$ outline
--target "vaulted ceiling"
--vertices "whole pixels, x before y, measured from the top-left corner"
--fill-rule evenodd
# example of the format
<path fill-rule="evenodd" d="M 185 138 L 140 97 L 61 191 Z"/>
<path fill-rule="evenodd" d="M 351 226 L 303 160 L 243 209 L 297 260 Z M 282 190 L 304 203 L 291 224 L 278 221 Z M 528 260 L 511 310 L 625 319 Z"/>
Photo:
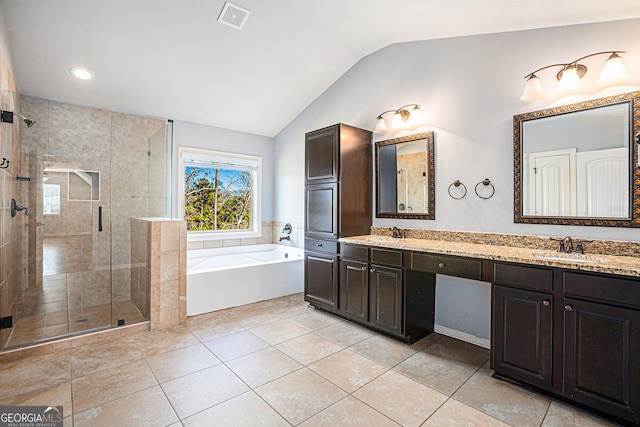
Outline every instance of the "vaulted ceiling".
<path fill-rule="evenodd" d="M 345 72 L 362 58 L 390 44 L 403 42 L 624 19 L 640 17 L 640 2 L 636 0 L 484 0 L 392 0 L 235 0 L 231 2 L 251 11 L 243 30 L 239 31 L 216 22 L 225 0 L 1 0 L 15 79 L 21 93 L 39 97 L 142 115 L 194 122 L 269 136 L 274 136 Z M 94 80 L 80 81 L 68 74 L 71 66 L 85 66 L 95 74 Z"/>

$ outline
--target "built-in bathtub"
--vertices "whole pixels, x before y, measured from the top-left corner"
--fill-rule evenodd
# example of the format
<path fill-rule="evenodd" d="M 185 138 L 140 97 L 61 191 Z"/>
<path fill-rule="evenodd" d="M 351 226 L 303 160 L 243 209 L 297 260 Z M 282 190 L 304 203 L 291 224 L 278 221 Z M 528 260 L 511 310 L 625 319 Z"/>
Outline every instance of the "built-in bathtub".
<path fill-rule="evenodd" d="M 304 253 L 302 249 L 272 244 L 241 246 L 220 248 L 189 250 L 187 256 L 187 315 L 190 316 L 302 292 L 304 285 Z"/>

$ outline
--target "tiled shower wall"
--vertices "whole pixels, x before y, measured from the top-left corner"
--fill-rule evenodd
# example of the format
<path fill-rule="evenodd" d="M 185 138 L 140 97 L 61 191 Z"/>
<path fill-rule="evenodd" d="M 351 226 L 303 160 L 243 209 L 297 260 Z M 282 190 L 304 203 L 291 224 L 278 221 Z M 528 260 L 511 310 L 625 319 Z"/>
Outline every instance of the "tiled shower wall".
<path fill-rule="evenodd" d="M 186 315 L 186 221 L 157 218 L 132 218 L 131 223 L 132 237 L 131 248 L 131 292 L 132 300 L 143 314 L 150 319 L 150 329 L 157 329 L 184 323 Z"/>
<path fill-rule="evenodd" d="M 1 205 L 0 216 L 0 316 L 16 316 L 16 304 L 20 289 L 24 286 L 26 262 L 26 257 L 22 255 L 27 249 L 26 244 L 27 240 L 24 232 L 26 223 L 26 217 L 23 210 L 12 218 L 10 213 L 11 199 L 15 199 L 20 205 L 19 186 L 25 184 L 16 180 L 20 172 L 20 134 L 21 126 L 20 121 L 17 117 L 15 123 L 0 123 L 0 156 L 10 162 L 8 168 L 0 168 L 0 201 Z M 0 51 L 0 102 L 2 111 L 19 111 L 20 107 L 13 78 L 4 57 Z M 11 329 L 1 329 L 0 334 L 0 347 L 4 346 L 9 337 Z"/>
<path fill-rule="evenodd" d="M 103 292 L 109 284 L 83 281 L 85 289 L 78 290 L 80 296 L 91 299 L 91 305 L 130 300 L 130 278 L 131 240 L 130 217 L 164 216 L 166 201 L 163 189 L 167 187 L 164 172 L 166 150 L 165 135 L 165 121 L 29 97 L 21 97 L 23 114 L 38 123 L 23 133 L 24 151 L 30 153 L 36 163 L 47 159 L 72 161 L 89 171 L 100 171 L 100 200 L 89 202 L 71 202 L 85 205 L 84 213 L 59 218 L 47 226 L 47 235 L 65 236 L 71 233 L 93 235 L 91 244 L 99 265 L 107 269 L 112 266 L 112 292 Z M 42 263 L 41 241 L 37 241 L 31 254 L 32 280 L 37 280 L 42 272 L 36 270 Z M 104 208 L 104 229 L 112 233 L 95 233 L 99 205 Z M 32 201 L 34 213 L 42 213 L 40 197 L 35 197 Z M 156 159 L 161 166 L 149 167 L 150 159 Z M 43 223 L 34 214 L 31 226 L 37 227 L 36 222 Z M 42 176 L 35 176 L 36 183 L 41 182 Z M 101 275 L 107 282 L 110 275 Z M 40 164 L 32 170 L 41 170 Z"/>

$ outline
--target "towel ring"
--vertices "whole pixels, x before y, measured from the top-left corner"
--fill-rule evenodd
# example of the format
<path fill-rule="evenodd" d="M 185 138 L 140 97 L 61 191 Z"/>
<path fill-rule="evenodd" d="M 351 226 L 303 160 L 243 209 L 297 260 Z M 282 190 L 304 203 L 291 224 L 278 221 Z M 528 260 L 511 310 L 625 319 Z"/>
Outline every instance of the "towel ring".
<path fill-rule="evenodd" d="M 460 181 L 456 179 L 448 188 L 448 193 L 450 197 L 456 200 L 459 200 L 465 197 L 467 193 L 467 189 L 465 185 Z M 451 187 L 453 186 L 458 187 L 462 186 L 464 190 L 464 192 L 461 197 L 457 197 L 453 196 L 451 192 Z"/>
<path fill-rule="evenodd" d="M 484 199 L 490 199 L 495 193 L 495 188 L 494 186 L 488 178 L 485 179 L 477 183 L 475 187 L 475 192 L 478 197 Z M 491 193 L 488 197 L 484 197 L 479 194 L 478 191 L 478 186 L 481 184 L 485 186 L 491 186 Z"/>

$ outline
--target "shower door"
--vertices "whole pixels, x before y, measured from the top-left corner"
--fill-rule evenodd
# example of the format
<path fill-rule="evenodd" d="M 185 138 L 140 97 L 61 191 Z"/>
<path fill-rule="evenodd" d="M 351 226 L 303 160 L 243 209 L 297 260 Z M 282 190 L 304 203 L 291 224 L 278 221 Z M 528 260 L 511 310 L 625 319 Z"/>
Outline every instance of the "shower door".
<path fill-rule="evenodd" d="M 45 295 L 53 288 L 53 295 L 60 295 L 58 310 L 54 311 L 55 317 L 48 314 L 46 320 L 49 327 L 55 322 L 59 325 L 51 331 L 45 330 L 45 338 L 66 333 L 74 333 L 108 327 L 112 325 L 111 286 L 111 238 L 108 213 L 110 204 L 109 177 L 109 163 L 97 159 L 64 157 L 48 155 L 43 159 L 42 184 L 38 188 L 42 193 L 42 208 L 36 211 L 41 218 L 39 234 L 42 240 L 42 289 Z M 66 294 L 66 308 L 61 298 Z"/>
<path fill-rule="evenodd" d="M 132 241 L 131 218 L 163 216 L 167 213 L 171 126 L 165 121 L 28 97 L 20 97 L 20 111 L 36 123 L 29 128 L 19 124 L 20 154 L 15 156 L 15 163 L 20 165 L 16 174 L 25 180 L 20 180 L 14 175 L 7 181 L 18 187 L 16 202 L 29 208 L 29 216 L 20 211 L 16 221 L 16 254 L 21 273 L 15 275 L 16 298 L 10 309 L 13 319 L 13 328 L 2 330 L 3 349 L 54 338 L 143 322 L 149 319 L 150 291 L 139 286 L 142 267 L 132 261 Z M 135 243 L 139 246 L 148 244 L 146 240 Z"/>

